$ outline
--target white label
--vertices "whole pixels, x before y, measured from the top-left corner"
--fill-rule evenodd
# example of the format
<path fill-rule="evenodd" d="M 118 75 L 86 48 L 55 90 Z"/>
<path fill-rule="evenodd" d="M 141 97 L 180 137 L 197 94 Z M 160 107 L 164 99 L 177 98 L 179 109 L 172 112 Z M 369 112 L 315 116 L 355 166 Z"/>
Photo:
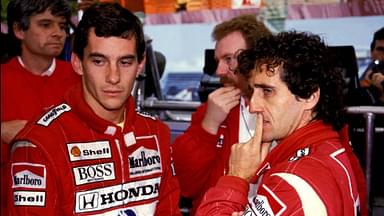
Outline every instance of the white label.
<path fill-rule="evenodd" d="M 162 173 L 161 158 L 159 152 L 156 150 L 148 149 L 142 146 L 141 146 L 130 155 L 128 157 L 130 170 L 129 171 L 130 177 L 134 177 L 153 174 L 156 173 Z"/>
<path fill-rule="evenodd" d="M 100 164 L 85 166 L 77 167 L 73 168 L 73 172 L 75 177 L 75 181 L 76 185 L 81 185 L 89 183 L 116 179 L 115 178 L 114 164 L 112 163 L 103 163 L 105 164 Z"/>
<path fill-rule="evenodd" d="M 94 211 L 101 210 L 123 205 L 129 203 L 157 198 L 159 196 L 159 192 L 161 177 L 139 181 L 127 183 L 122 185 L 118 185 L 102 188 L 86 191 L 76 193 L 76 197 L 75 212 L 78 213 Z"/>
<path fill-rule="evenodd" d="M 15 191 L 13 192 L 14 198 L 14 205 L 17 206 L 45 206 L 45 192 L 25 191 Z"/>
<path fill-rule="evenodd" d="M 53 108 L 48 112 L 40 119 L 39 119 L 37 123 L 44 126 L 48 126 L 51 122 L 65 112 L 70 111 L 71 109 L 71 107 L 69 105 L 65 104 L 61 104 Z"/>
<path fill-rule="evenodd" d="M 39 164 L 30 163 L 24 162 L 20 162 L 22 163 L 12 163 L 11 167 L 12 177 L 13 183 L 12 188 L 18 188 L 22 187 L 23 188 L 44 189 L 46 188 L 46 172 L 45 165 Z"/>
<path fill-rule="evenodd" d="M 109 143 L 109 141 L 96 141 L 98 142 L 80 143 L 73 143 L 67 144 L 68 153 L 69 155 L 70 161 L 74 161 L 89 160 L 107 158 L 111 158 L 111 149 Z"/>

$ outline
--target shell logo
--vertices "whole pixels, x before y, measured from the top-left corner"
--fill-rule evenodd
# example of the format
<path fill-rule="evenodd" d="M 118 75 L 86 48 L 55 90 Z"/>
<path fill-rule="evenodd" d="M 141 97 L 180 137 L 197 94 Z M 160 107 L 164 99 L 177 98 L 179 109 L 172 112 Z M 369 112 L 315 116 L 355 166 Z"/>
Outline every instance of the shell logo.
<path fill-rule="evenodd" d="M 73 148 L 72 146 L 70 153 L 71 151 L 71 154 L 75 157 L 79 157 L 81 154 L 81 149 L 80 151 L 79 147 L 75 146 Z"/>

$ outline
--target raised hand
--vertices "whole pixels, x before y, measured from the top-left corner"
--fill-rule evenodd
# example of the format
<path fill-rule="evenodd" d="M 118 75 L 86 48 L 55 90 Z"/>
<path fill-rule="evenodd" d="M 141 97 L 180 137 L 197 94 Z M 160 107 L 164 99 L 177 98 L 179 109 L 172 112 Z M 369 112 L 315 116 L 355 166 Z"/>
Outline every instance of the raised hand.
<path fill-rule="evenodd" d="M 202 122 L 202 127 L 207 131 L 212 134 L 216 134 L 218 129 L 220 125 L 225 119 L 232 108 L 239 104 L 240 100 L 241 93 L 240 89 L 236 88 L 232 86 L 222 87 L 209 94 L 207 104 L 208 102 L 207 112 L 206 110 L 205 116 Z"/>
<path fill-rule="evenodd" d="M 1 123 L 1 138 L 2 142 L 9 143 L 12 141 L 20 130 L 23 129 L 27 122 L 26 120 L 10 120 L 12 121 L 2 122 Z"/>
<path fill-rule="evenodd" d="M 232 145 L 231 149 L 231 153 L 229 163 L 229 169 L 228 176 L 236 176 L 244 179 L 248 181 L 252 178 L 257 170 L 268 154 L 272 142 L 262 142 L 263 124 L 263 117 L 261 114 L 257 114 L 256 121 L 255 135 L 246 143 L 239 143 Z"/>

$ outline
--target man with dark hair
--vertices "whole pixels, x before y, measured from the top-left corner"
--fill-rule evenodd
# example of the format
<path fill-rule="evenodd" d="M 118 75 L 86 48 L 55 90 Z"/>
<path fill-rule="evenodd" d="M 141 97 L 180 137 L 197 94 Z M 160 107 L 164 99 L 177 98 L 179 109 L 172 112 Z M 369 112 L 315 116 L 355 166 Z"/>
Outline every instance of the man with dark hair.
<path fill-rule="evenodd" d="M 102 3 L 93 5 L 86 10 L 75 31 L 73 51 L 71 59 L 73 68 L 82 78 L 82 82 L 70 89 L 64 96 L 64 102 L 57 105 L 27 126 L 18 134 L 12 147 L 11 170 L 12 187 L 9 194 L 14 198 L 10 203 L 11 213 L 17 215 L 179 215 L 178 201 L 180 196 L 178 182 L 172 171 L 170 152 L 170 132 L 167 126 L 154 117 L 135 112 L 135 104 L 131 92 L 136 77 L 143 68 L 145 52 L 145 44 L 142 26 L 139 19 L 129 11 L 118 4 Z"/>
<path fill-rule="evenodd" d="M 228 162 L 231 145 L 235 143 L 248 141 L 252 137 L 255 118 L 248 111 L 248 107 L 246 97 L 248 91 L 246 79 L 241 75 L 235 73 L 237 63 L 236 56 L 243 50 L 254 45 L 255 42 L 262 37 L 271 34 L 262 22 L 258 21 L 255 15 L 248 14 L 238 16 L 217 25 L 212 32 L 212 37 L 216 41 L 215 50 L 215 58 L 217 62 L 216 76 L 220 77 L 221 82 L 224 86 L 214 91 L 208 96 L 208 100 L 193 114 L 191 125 L 184 134 L 176 138 L 172 146 L 176 172 L 180 183 L 182 195 L 193 199 L 193 207 L 190 213 L 193 215 L 199 204 L 204 194 L 208 188 L 215 185 L 220 176 L 225 175 L 228 167 Z"/>
<path fill-rule="evenodd" d="M 362 104 L 365 105 L 379 105 L 384 106 L 384 27 L 375 32 L 370 46 L 371 53 L 371 57 L 372 61 L 364 73 L 362 77 L 361 83 L 362 87 L 366 88 L 369 98 L 371 102 L 370 104 Z"/>
<path fill-rule="evenodd" d="M 47 110 L 53 105 L 61 100 L 64 93 L 69 87 L 81 79 L 73 70 L 70 63 L 55 59 L 61 52 L 63 48 L 66 35 L 66 27 L 71 14 L 70 8 L 66 0 L 10 0 L 7 8 L 9 37 L 11 38 L 10 44 L 15 47 L 14 52 L 9 55 L 15 56 L 6 63 L 1 65 L 1 156 L 2 186 L 6 187 L 5 174 L 5 165 L 8 161 L 9 157 L 9 144 L 28 121 L 33 119 L 37 115 Z M 6 196 L 1 196 L 1 202 L 5 205 Z"/>
<path fill-rule="evenodd" d="M 318 36 L 307 33 L 285 32 L 276 35 L 260 39 L 255 47 L 240 53 L 238 71 L 248 77 L 253 91 L 250 101 L 250 111 L 257 115 L 255 136 L 249 142 L 232 145 L 228 174 L 220 178 L 217 184 L 206 193 L 197 215 L 255 215 L 367 215 L 364 178 L 361 168 L 349 145 L 348 134 L 344 121 L 345 111 L 343 103 L 343 75 L 327 60 L 330 55 L 327 47 Z M 258 182 L 257 187 L 249 188 L 249 182 Z M 277 145 L 270 151 L 271 141 L 276 141 Z"/>

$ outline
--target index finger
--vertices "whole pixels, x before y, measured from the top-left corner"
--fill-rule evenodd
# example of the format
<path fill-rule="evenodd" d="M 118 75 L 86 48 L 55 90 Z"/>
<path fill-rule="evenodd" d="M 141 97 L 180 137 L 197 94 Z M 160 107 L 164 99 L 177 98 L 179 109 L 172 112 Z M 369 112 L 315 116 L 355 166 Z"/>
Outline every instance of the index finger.
<path fill-rule="evenodd" d="M 252 146 L 260 148 L 261 140 L 262 142 L 263 125 L 263 118 L 262 114 L 258 113 L 256 115 L 256 121 L 255 132 L 251 142 Z"/>

